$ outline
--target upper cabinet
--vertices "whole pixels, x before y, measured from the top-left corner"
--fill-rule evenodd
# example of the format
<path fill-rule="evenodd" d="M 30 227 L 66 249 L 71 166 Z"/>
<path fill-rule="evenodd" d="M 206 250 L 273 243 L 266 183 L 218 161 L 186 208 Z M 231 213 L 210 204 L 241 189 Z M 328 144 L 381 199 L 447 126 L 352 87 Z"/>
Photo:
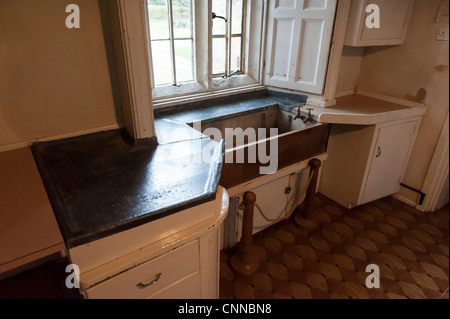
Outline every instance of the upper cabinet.
<path fill-rule="evenodd" d="M 399 45 L 404 43 L 405 37 L 413 6 L 414 0 L 352 0 L 348 22 L 346 38 L 344 44 L 348 46 L 370 46 L 393 45 Z M 374 10 L 370 5 L 377 5 L 376 9 Z M 373 20 L 379 18 L 379 25 Z"/>
<path fill-rule="evenodd" d="M 277 0 L 269 2 L 267 32 L 267 48 L 265 72 L 265 84 L 271 86 L 318 94 L 322 94 L 323 92 L 334 22 L 336 6 L 336 0 Z"/>

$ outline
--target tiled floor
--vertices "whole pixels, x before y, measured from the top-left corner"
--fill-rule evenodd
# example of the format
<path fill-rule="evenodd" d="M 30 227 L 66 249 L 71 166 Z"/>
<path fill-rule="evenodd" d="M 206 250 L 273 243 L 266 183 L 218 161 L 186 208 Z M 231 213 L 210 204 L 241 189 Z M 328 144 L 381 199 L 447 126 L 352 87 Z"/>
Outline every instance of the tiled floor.
<path fill-rule="evenodd" d="M 254 235 L 254 248 L 262 260 L 258 272 L 249 278 L 239 278 L 230 269 L 228 261 L 231 252 L 221 251 L 220 290 L 220 298 L 257 299 L 290 298 L 298 299 L 331 298 L 342 299 L 429 298 L 449 298 L 449 205 L 434 213 L 425 214 L 393 198 L 387 198 L 350 210 L 343 207 L 319 194 L 315 198 L 313 214 L 320 222 L 319 229 L 310 232 L 300 229 L 291 221 L 281 222 Z M 366 267 L 370 264 L 378 265 L 380 270 L 380 288 L 367 289 L 366 280 L 370 273 L 366 273 Z"/>

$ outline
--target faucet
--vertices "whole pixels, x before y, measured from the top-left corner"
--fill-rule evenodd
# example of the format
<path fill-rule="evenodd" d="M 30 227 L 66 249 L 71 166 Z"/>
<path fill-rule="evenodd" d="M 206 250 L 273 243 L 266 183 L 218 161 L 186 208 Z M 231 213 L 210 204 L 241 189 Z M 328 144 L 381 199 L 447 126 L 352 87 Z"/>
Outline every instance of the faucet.
<path fill-rule="evenodd" d="M 299 106 L 294 106 L 293 109 L 297 108 L 297 114 L 294 119 L 295 120 L 299 119 L 304 120 L 305 120 L 305 116 L 302 116 L 301 113 L 300 109 L 305 105 L 297 105 Z"/>
<path fill-rule="evenodd" d="M 313 119 L 311 115 L 311 111 L 315 109 L 313 108 L 307 108 L 308 113 L 307 117 L 304 117 L 303 122 L 305 123 L 309 121 L 309 122 L 313 122 Z"/>

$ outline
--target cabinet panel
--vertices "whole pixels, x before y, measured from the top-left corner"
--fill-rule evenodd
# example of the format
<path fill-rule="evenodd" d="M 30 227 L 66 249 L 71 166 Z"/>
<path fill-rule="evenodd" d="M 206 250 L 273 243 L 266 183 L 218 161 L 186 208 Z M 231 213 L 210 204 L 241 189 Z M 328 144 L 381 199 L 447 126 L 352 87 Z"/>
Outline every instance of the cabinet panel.
<path fill-rule="evenodd" d="M 377 142 L 375 146 L 365 187 L 360 204 L 366 203 L 398 192 L 400 188 L 400 183 L 408 162 L 408 157 L 411 147 L 417 123 L 417 121 L 409 122 L 380 128 L 378 133 Z"/>
<path fill-rule="evenodd" d="M 404 37 L 406 29 L 406 20 L 409 15 L 411 4 L 411 0 L 372 0 L 367 2 L 370 4 L 375 4 L 379 6 L 380 10 L 380 28 L 374 28 L 370 29 L 364 26 L 361 36 L 362 41 L 377 40 L 401 39 Z"/>
<path fill-rule="evenodd" d="M 256 196 L 256 202 L 264 211 L 268 218 L 274 219 L 284 217 L 286 213 L 286 208 L 287 194 L 284 193 L 289 184 L 289 175 L 262 186 L 252 189 Z M 254 214 L 253 233 L 259 232 L 259 231 L 272 225 L 272 223 L 265 220 L 255 206 Z"/>
<path fill-rule="evenodd" d="M 325 74 L 328 62 L 328 56 L 333 29 L 334 18 L 336 6 L 336 0 L 294 0 L 290 1 L 269 1 L 268 28 L 266 81 L 267 85 L 318 94 L 322 94 L 325 80 Z"/>
<path fill-rule="evenodd" d="M 414 0 L 352 0 L 348 23 L 345 45 L 354 46 L 400 45 L 404 43 L 406 33 L 414 2 Z M 368 28 L 366 25 L 366 19 L 372 12 L 366 12 L 366 7 L 371 4 L 375 4 L 379 7 L 380 28 Z"/>
<path fill-rule="evenodd" d="M 199 272 L 199 247 L 197 240 L 133 268 L 85 291 L 88 299 L 141 299 L 148 298 L 171 286 L 194 273 Z M 200 290 L 200 281 L 196 285 L 192 286 L 193 290 Z M 163 296 L 168 296 L 166 292 Z M 181 294 L 184 290 L 179 292 Z"/>

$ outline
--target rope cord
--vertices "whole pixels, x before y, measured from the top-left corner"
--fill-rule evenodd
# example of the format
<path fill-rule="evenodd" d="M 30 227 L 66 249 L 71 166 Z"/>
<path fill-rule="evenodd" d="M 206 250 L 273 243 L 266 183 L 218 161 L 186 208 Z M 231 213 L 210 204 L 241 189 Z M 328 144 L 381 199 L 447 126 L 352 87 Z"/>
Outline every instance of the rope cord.
<path fill-rule="evenodd" d="M 296 202 L 291 211 L 289 214 L 283 217 L 278 218 L 274 219 L 269 218 L 263 211 L 259 205 L 255 202 L 254 204 L 263 218 L 267 221 L 269 222 L 276 223 L 286 219 L 290 218 L 294 211 L 300 203 Z M 311 169 L 309 177 L 307 183 L 305 187 L 298 198 L 298 202 L 305 194 L 311 183 L 312 179 L 314 175 L 314 171 L 315 170 Z M 242 209 L 240 208 L 242 211 L 244 206 L 246 205 L 242 203 Z"/>

